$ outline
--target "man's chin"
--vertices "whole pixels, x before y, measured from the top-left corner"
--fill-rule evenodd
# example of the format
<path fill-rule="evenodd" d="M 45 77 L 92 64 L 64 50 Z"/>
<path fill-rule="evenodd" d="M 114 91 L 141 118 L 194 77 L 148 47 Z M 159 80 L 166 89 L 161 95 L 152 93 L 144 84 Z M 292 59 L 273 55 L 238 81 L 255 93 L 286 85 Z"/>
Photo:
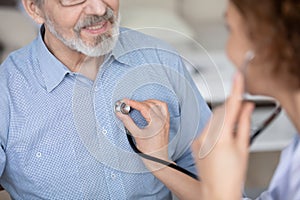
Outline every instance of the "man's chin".
<path fill-rule="evenodd" d="M 107 54 L 112 51 L 113 48 L 109 48 L 103 49 L 102 46 L 95 46 L 97 47 L 89 48 L 81 48 L 75 49 L 79 52 L 87 56 L 92 57 L 98 57 L 103 56 Z"/>
<path fill-rule="evenodd" d="M 111 52 L 113 48 L 114 48 L 116 44 L 118 39 L 113 37 L 102 37 L 104 36 L 100 37 L 92 39 L 94 40 L 89 40 L 82 38 L 79 40 L 78 40 L 76 46 L 74 43 L 74 50 L 75 50 L 81 53 L 90 57 L 97 57 L 105 55 Z"/>

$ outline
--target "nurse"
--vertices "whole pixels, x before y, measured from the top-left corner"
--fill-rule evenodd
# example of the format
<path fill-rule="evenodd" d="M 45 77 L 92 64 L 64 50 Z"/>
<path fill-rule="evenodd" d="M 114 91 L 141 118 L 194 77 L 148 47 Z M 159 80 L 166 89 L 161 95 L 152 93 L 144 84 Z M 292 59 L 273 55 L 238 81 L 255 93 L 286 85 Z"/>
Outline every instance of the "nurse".
<path fill-rule="evenodd" d="M 232 62 L 237 66 L 237 72 L 235 76 L 231 93 L 224 105 L 216 109 L 213 116 L 200 136 L 193 142 L 193 151 L 201 181 L 197 181 L 179 172 L 144 159 L 145 166 L 181 199 L 225 199 L 232 200 L 242 198 L 241 190 L 243 186 L 248 161 L 250 118 L 254 105 L 242 101 L 242 96 L 245 91 L 255 95 L 265 95 L 277 99 L 285 110 L 293 124 L 300 134 L 300 0 L 229 0 L 226 12 L 226 19 L 229 32 L 227 47 L 227 53 Z M 128 116 L 120 114 L 117 115 L 134 136 L 138 147 L 142 151 L 168 161 L 168 135 L 169 121 L 166 103 L 153 100 L 138 102 L 126 99 L 125 103 L 140 111 L 148 122 L 148 126 L 140 130 Z M 300 147 L 298 135 L 282 153 L 281 160 L 270 185 L 268 191 L 264 192 L 258 199 L 300 200 Z M 149 129 L 156 134 L 149 136 Z M 249 58 L 249 52 L 253 55 Z"/>

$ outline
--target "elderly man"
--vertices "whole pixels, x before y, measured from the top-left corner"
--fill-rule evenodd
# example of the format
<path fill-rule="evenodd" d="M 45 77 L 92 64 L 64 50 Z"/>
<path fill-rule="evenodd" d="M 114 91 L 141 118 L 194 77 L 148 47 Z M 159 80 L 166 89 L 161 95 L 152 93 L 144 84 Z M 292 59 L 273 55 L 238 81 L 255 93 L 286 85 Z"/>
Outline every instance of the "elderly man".
<path fill-rule="evenodd" d="M 191 141 L 207 121 L 210 115 L 209 110 L 183 65 L 181 58 L 168 46 L 153 38 L 137 32 L 119 27 L 119 0 L 23 0 L 24 9 L 37 23 L 42 24 L 39 35 L 31 44 L 13 53 L 5 60 L 0 69 L 0 162 L 1 184 L 10 194 L 13 199 L 171 199 L 170 191 L 146 169 L 138 155 L 133 152 L 128 143 L 124 128 L 116 117 L 113 110 L 116 101 L 123 98 L 129 98 L 139 100 L 157 99 L 167 102 L 170 113 L 170 132 L 171 138 L 169 150 L 170 159 L 191 172 L 195 172 L 193 160 L 189 146 Z M 145 126 L 146 121 L 134 110 L 131 114 L 139 126 Z M 194 117 L 188 118 L 190 113 L 196 113 Z"/>

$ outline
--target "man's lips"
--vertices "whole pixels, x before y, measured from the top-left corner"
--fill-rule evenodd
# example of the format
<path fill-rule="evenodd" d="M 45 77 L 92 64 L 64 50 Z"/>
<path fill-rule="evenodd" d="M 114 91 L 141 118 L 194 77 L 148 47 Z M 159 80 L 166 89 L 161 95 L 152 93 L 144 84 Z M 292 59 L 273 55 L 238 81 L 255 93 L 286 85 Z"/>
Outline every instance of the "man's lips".
<path fill-rule="evenodd" d="M 108 29 L 108 23 L 110 22 L 106 21 L 103 21 L 105 22 L 99 22 L 101 23 L 94 24 L 90 26 L 83 27 L 82 30 L 89 33 L 90 34 L 98 34 L 105 33 Z"/>

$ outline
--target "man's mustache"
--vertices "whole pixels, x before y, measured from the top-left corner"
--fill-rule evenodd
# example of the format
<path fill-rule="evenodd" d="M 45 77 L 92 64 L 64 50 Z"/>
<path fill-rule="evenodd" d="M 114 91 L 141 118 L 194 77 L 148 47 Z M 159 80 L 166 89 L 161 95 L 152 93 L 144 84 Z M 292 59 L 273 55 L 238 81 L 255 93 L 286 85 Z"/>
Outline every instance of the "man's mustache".
<path fill-rule="evenodd" d="M 83 28 L 104 22 L 105 21 L 109 21 L 113 24 L 115 22 L 115 18 L 114 13 L 112 9 L 108 7 L 106 10 L 106 13 L 102 16 L 94 15 L 85 17 L 84 19 L 79 21 L 76 25 L 75 27 L 75 31 L 78 32 Z"/>

